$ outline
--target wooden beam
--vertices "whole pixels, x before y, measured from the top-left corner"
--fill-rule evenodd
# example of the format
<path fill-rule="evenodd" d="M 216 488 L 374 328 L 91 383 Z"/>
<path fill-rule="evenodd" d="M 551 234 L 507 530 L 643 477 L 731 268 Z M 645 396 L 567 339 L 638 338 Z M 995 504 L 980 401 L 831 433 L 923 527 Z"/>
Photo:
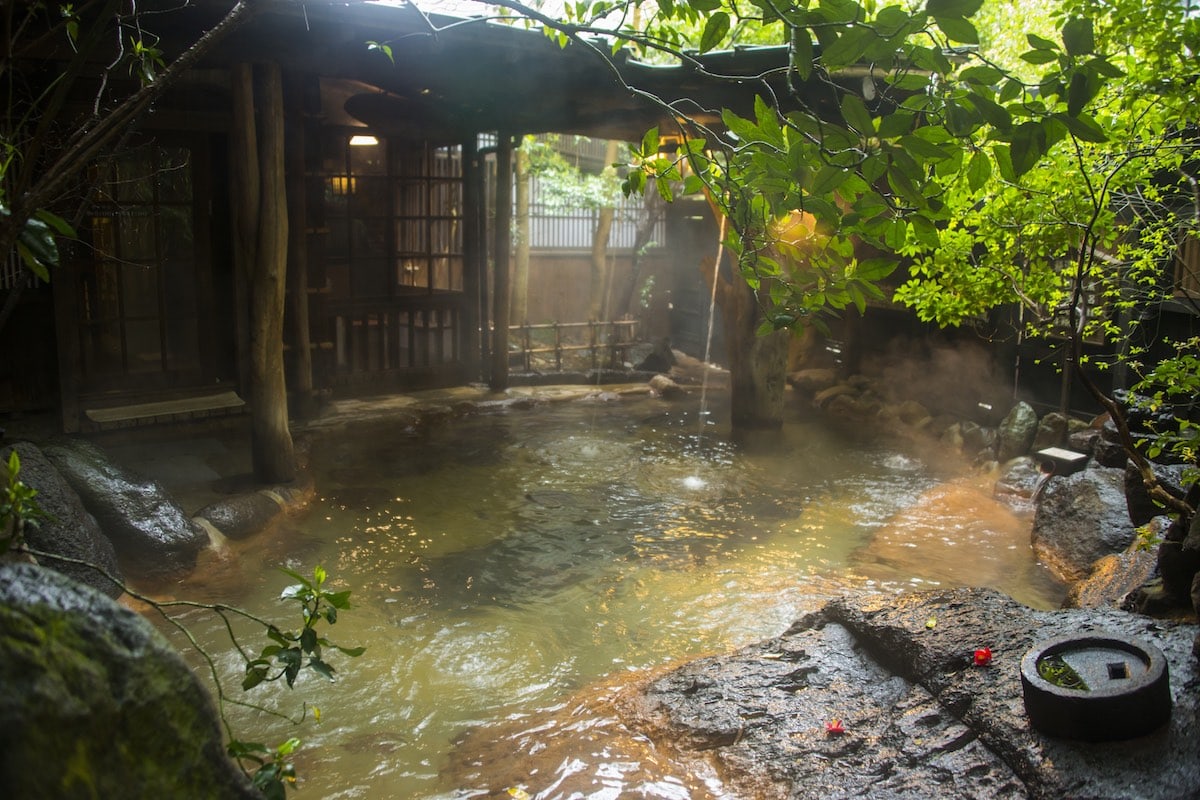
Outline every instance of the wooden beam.
<path fill-rule="evenodd" d="M 493 268 L 494 295 L 493 300 L 492 368 L 489 388 L 498 392 L 508 389 L 508 334 L 510 298 L 510 266 L 512 246 L 512 204 L 513 136 L 505 131 L 498 134 L 495 209 Z"/>

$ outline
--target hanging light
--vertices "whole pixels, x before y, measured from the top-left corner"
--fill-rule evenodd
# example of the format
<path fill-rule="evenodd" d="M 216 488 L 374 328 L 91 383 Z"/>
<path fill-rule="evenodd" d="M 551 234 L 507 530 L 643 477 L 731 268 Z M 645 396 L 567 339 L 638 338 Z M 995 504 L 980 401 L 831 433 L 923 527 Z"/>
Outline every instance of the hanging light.
<path fill-rule="evenodd" d="M 349 141 L 350 146 L 373 146 L 379 144 L 379 140 L 374 135 L 364 134 L 352 135 Z"/>

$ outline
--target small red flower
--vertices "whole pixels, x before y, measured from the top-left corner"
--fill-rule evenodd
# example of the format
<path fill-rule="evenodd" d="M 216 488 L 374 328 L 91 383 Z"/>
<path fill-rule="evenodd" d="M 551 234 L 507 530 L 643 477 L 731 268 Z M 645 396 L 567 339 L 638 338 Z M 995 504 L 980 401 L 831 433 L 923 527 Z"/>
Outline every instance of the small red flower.
<path fill-rule="evenodd" d="M 986 666 L 991 663 L 993 655 L 989 647 L 983 647 L 975 649 L 973 656 L 973 661 L 976 666 Z"/>
<path fill-rule="evenodd" d="M 838 735 L 846 733 L 841 719 L 835 718 L 825 723 L 825 729 L 828 735 Z"/>

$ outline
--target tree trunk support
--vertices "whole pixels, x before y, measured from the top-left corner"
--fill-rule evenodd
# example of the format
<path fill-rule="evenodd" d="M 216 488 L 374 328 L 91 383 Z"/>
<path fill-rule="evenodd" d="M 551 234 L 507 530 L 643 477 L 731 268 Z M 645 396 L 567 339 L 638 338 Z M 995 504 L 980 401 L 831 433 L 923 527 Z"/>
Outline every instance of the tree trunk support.
<path fill-rule="evenodd" d="M 495 392 L 505 391 L 508 387 L 508 338 L 510 291 L 510 268 L 512 245 L 511 221 L 512 213 L 513 136 L 502 131 L 498 137 L 497 156 L 497 171 L 495 205 L 496 212 L 494 232 L 494 280 L 491 388 Z"/>

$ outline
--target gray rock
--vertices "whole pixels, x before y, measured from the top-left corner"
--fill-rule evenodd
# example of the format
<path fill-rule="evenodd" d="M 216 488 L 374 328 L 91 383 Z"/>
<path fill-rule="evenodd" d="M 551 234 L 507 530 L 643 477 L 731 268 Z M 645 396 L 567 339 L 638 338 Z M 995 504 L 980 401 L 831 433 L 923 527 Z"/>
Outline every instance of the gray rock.
<path fill-rule="evenodd" d="M 1038 557 L 1065 580 L 1072 581 L 1085 577 L 1096 560 L 1104 556 L 1125 551 L 1135 538 L 1135 529 L 1129 520 L 1124 497 L 1124 471 L 1094 466 L 1071 475 L 1051 477 L 1037 499 L 1031 540 Z"/>
<path fill-rule="evenodd" d="M 188 666 L 162 637 L 139 616 L 95 591 L 44 568 L 22 564 L 0 566 L 0 683 L 6 688 L 0 695 L 0 795 L 12 798 L 147 798 L 232 799 L 261 797 L 225 754 L 222 732 L 210 699 Z"/>
<path fill-rule="evenodd" d="M 310 479 L 290 485 L 282 485 L 245 494 L 237 495 L 208 505 L 196 512 L 195 517 L 209 522 L 224 536 L 231 539 L 242 539 L 264 530 L 283 515 L 300 510 L 308 505 L 316 490 Z"/>
<path fill-rule="evenodd" d="M 834 385 L 838 379 L 838 374 L 836 370 L 831 368 L 809 368 L 790 373 L 787 379 L 789 384 L 799 391 L 811 395 Z"/>
<path fill-rule="evenodd" d="M 43 451 L 80 497 L 88 510 L 96 519 L 105 535 L 113 544 L 127 571 L 151 579 L 165 579 L 187 572 L 194 567 L 198 553 L 209 544 L 208 536 L 155 481 L 143 479 L 114 464 L 100 448 L 82 440 L 64 439 L 43 447 Z"/>
<path fill-rule="evenodd" d="M 1065 443 L 1070 419 L 1060 412 L 1049 412 L 1038 423 L 1035 435 L 1030 450 L 1034 452 L 1051 447 L 1061 447 Z"/>
<path fill-rule="evenodd" d="M 1164 512 L 1164 508 L 1152 500 L 1140 473 L 1132 461 L 1128 459 L 1125 470 L 1125 492 L 1129 517 L 1135 526 L 1143 525 Z M 1182 500 L 1187 495 L 1183 484 L 1184 465 L 1165 465 L 1152 463 L 1151 468 L 1161 488 L 1173 496 Z"/>
<path fill-rule="evenodd" d="M 964 451 L 970 453 L 978 453 L 993 448 L 996 442 L 996 433 L 994 429 L 984 427 L 972 421 L 966 420 L 961 423 Z"/>
<path fill-rule="evenodd" d="M 1150 581 L 1157 573 L 1158 560 L 1155 547 L 1140 548 L 1135 546 L 1126 552 L 1103 557 L 1092 564 L 1088 577 L 1072 585 L 1063 605 L 1069 608 L 1099 608 L 1104 607 L 1123 608 L 1131 597 Z M 1164 529 L 1170 522 L 1165 518 L 1159 518 L 1150 524 Z"/>
<path fill-rule="evenodd" d="M 1014 508 L 1028 508 L 1032 502 L 1035 494 L 1042 486 L 1047 477 L 1041 471 L 1036 460 L 1028 456 L 1016 458 L 1004 465 L 994 485 L 993 496 Z"/>
<path fill-rule="evenodd" d="M 649 384 L 652 390 L 657 394 L 665 399 L 677 399 L 686 396 L 687 392 L 683 387 L 666 375 L 662 374 L 656 374 L 650 379 Z"/>
<path fill-rule="evenodd" d="M 80 564 L 40 557 L 41 563 L 77 581 L 99 590 L 111 597 L 118 597 L 123 591 L 118 584 L 104 576 L 105 572 L 120 582 L 123 578 L 112 543 L 103 534 L 96 520 L 84 507 L 79 497 L 39 449 L 31 443 L 19 442 L 10 447 L 0 449 L 0 457 L 6 464 L 11 451 L 16 450 L 21 465 L 20 480 L 38 492 L 35 501 L 46 516 L 35 525 L 26 527 L 25 537 L 30 548 L 94 565 L 104 572 Z"/>
<path fill-rule="evenodd" d="M 1095 451 L 1096 443 L 1102 432 L 1097 428 L 1092 428 L 1087 428 L 1069 433 L 1067 440 L 1067 449 L 1089 455 L 1093 455 Z M 1104 466 L 1114 466 L 1110 464 L 1104 464 Z"/>
<path fill-rule="evenodd" d="M 1110 420 L 1105 422 L 1094 442 L 1093 453 L 1096 462 L 1102 466 L 1113 468 L 1124 468 L 1128 459 L 1127 454 L 1119 439 L 1119 434 L 1114 424 Z"/>
<path fill-rule="evenodd" d="M 1014 458 L 1028 454 L 1037 431 L 1038 421 L 1037 414 L 1031 406 L 1024 402 L 1018 402 L 998 426 L 997 458 L 1002 464 Z"/>
<path fill-rule="evenodd" d="M 1159 799 L 1193 797 L 1200 780 L 1196 692 L 1189 689 L 1200 677 L 1190 651 L 1196 626 L 1151 623 L 1145 618 L 1117 611 L 1033 611 L 994 591 L 964 589 L 909 595 L 852 595 L 802 619 L 782 636 L 728 655 L 697 660 L 648 683 L 643 693 L 620 706 L 625 724 L 657 741 L 670 741 L 684 759 L 702 759 L 716 770 L 732 795 L 797 798 L 1053 798 L 1066 797 Z M 1176 709 L 1167 727 L 1149 737 L 1104 745 L 1049 738 L 1031 729 L 1024 711 L 1019 666 L 1022 655 L 1038 641 L 1072 630 L 1105 630 L 1151 641 L 1167 655 Z M 973 666 L 973 651 L 986 645 L 994 655 L 990 666 Z M 832 719 L 842 720 L 843 733 L 826 732 Z"/>

